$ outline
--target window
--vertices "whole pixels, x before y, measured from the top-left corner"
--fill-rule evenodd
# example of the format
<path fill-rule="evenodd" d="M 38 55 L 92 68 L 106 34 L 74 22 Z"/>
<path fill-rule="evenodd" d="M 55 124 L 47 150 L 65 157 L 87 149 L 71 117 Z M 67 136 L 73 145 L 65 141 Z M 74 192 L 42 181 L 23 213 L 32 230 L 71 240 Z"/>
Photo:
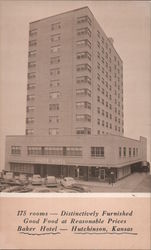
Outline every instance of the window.
<path fill-rule="evenodd" d="M 103 109 L 102 112 L 103 117 L 105 113 Z"/>
<path fill-rule="evenodd" d="M 49 110 L 53 110 L 51 111 L 55 110 L 59 110 L 59 104 L 49 104 Z"/>
<path fill-rule="evenodd" d="M 85 134 L 91 134 L 91 129 L 89 128 L 76 128 L 76 134 L 80 135 Z"/>
<path fill-rule="evenodd" d="M 51 77 L 52 76 L 56 76 L 60 74 L 60 69 L 58 68 L 54 68 L 56 69 L 51 69 L 50 72 Z"/>
<path fill-rule="evenodd" d="M 104 147 L 91 147 L 91 156 L 94 157 L 104 157 Z"/>
<path fill-rule="evenodd" d="M 131 157 L 131 148 L 129 148 L 129 157 Z"/>
<path fill-rule="evenodd" d="M 97 62 L 97 68 L 100 69 L 100 63 Z"/>
<path fill-rule="evenodd" d="M 81 65 L 77 65 L 77 71 L 87 71 L 91 72 L 91 66 L 88 64 L 79 64 Z"/>
<path fill-rule="evenodd" d="M 100 91 L 100 86 L 101 85 L 97 84 L 97 90 Z"/>
<path fill-rule="evenodd" d="M 126 147 L 123 147 L 123 156 L 126 157 Z"/>
<path fill-rule="evenodd" d="M 97 108 L 97 113 L 100 114 L 100 107 Z"/>
<path fill-rule="evenodd" d="M 59 46 L 61 45 L 56 45 L 58 46 L 52 46 L 50 50 L 51 53 L 55 53 L 60 52 L 61 47 Z"/>
<path fill-rule="evenodd" d="M 43 149 L 43 154 L 46 155 L 61 155 L 59 156 L 63 155 L 63 147 L 57 146 L 47 146 L 49 147 L 45 146 Z"/>
<path fill-rule="evenodd" d="M 82 28 L 77 30 L 77 34 L 78 36 L 83 35 L 89 35 L 87 36 L 91 37 L 91 31 L 86 27 L 87 28 Z"/>
<path fill-rule="evenodd" d="M 19 146 L 11 146 L 11 154 L 13 154 L 17 155 L 21 154 L 21 147 Z"/>
<path fill-rule="evenodd" d="M 26 129 L 26 135 L 33 135 L 34 134 L 34 130 L 32 129 Z"/>
<path fill-rule="evenodd" d="M 104 63 L 104 57 L 101 58 L 102 63 Z"/>
<path fill-rule="evenodd" d="M 87 84 L 91 85 L 91 78 L 90 78 L 87 76 L 80 76 L 82 77 L 78 77 L 77 76 L 76 81 L 78 84 L 85 83 L 89 83 Z"/>
<path fill-rule="evenodd" d="M 34 117 L 30 117 L 26 118 L 26 123 L 29 124 L 34 123 L 34 119 L 35 121 Z"/>
<path fill-rule="evenodd" d="M 58 80 L 51 80 L 50 83 L 50 87 L 58 87 L 60 85 L 60 81 Z"/>
<path fill-rule="evenodd" d="M 31 95 L 27 95 L 27 101 L 31 101 L 35 100 L 35 95 L 33 94 L 29 94 Z"/>
<path fill-rule="evenodd" d="M 77 59 L 89 59 L 91 62 L 91 56 L 89 52 L 79 52 L 81 53 L 77 53 Z"/>
<path fill-rule="evenodd" d="M 51 99 L 55 99 L 60 97 L 60 92 L 56 91 L 58 92 L 51 92 L 50 91 L 49 96 Z"/>
<path fill-rule="evenodd" d="M 100 96 L 97 96 L 97 101 L 100 102 Z"/>
<path fill-rule="evenodd" d="M 97 78 L 100 82 L 100 75 L 101 74 L 97 73 Z"/>
<path fill-rule="evenodd" d="M 27 112 L 31 112 L 35 110 L 35 107 L 33 106 L 27 106 Z"/>
<path fill-rule="evenodd" d="M 133 156 L 135 156 L 135 148 L 133 148 Z"/>
<path fill-rule="evenodd" d="M 100 42 L 98 40 L 97 43 L 98 48 L 100 48 Z"/>
<path fill-rule="evenodd" d="M 59 123 L 59 117 L 57 116 L 49 116 L 49 122 L 52 123 Z"/>
<path fill-rule="evenodd" d="M 78 48 L 89 46 L 87 47 L 91 48 L 91 42 L 87 39 L 83 40 L 77 41 L 77 47 L 80 47 Z"/>
<path fill-rule="evenodd" d="M 29 83 L 27 86 L 27 88 L 28 90 L 35 89 L 36 85 L 35 83 Z"/>
<path fill-rule="evenodd" d="M 76 105 L 77 108 L 82 108 L 91 109 L 91 103 L 87 102 L 77 102 Z"/>
<path fill-rule="evenodd" d="M 51 30 L 54 31 L 52 30 L 57 30 L 61 28 L 60 22 L 55 23 L 51 24 Z"/>
<path fill-rule="evenodd" d="M 29 51 L 28 56 L 31 57 L 35 57 L 36 55 L 36 50 L 31 50 L 33 51 Z"/>
<path fill-rule="evenodd" d="M 90 18 L 87 16 L 81 16 L 83 17 L 79 17 L 78 16 L 77 21 L 78 24 L 87 23 L 91 26 L 92 22 Z"/>
<path fill-rule="evenodd" d="M 119 147 L 119 157 L 123 156 L 122 155 L 122 149 L 123 148 Z"/>
<path fill-rule="evenodd" d="M 91 91 L 88 89 L 77 89 L 76 91 L 76 95 L 79 96 L 91 96 Z"/>
<path fill-rule="evenodd" d="M 36 66 L 36 62 L 34 60 L 33 62 L 29 62 L 28 64 L 28 68 L 35 68 Z"/>
<path fill-rule="evenodd" d="M 32 73 L 28 73 L 28 79 L 32 79 L 36 77 L 36 72 L 30 72 Z"/>
<path fill-rule="evenodd" d="M 97 124 L 100 125 L 100 119 L 97 119 Z"/>
<path fill-rule="evenodd" d="M 37 45 L 37 41 L 36 40 L 32 40 L 30 41 L 29 42 L 29 46 L 33 46 Z"/>
<path fill-rule="evenodd" d="M 33 172 L 33 165 L 31 164 L 15 163 L 10 163 L 10 170 L 13 172 L 24 173 L 28 173 L 32 174 Z"/>
<path fill-rule="evenodd" d="M 80 114 L 76 115 L 76 121 L 89 121 L 90 123 L 91 119 L 91 116 L 87 114 Z"/>
<path fill-rule="evenodd" d="M 71 147 L 67 146 L 69 147 L 63 147 L 63 155 L 66 156 L 82 156 L 82 147 L 75 147 L 69 146 Z"/>
<path fill-rule="evenodd" d="M 97 35 L 100 39 L 100 33 L 97 29 Z"/>
<path fill-rule="evenodd" d="M 37 29 L 33 29 L 29 31 L 29 36 L 32 36 L 30 37 L 35 36 L 37 35 Z"/>
<path fill-rule="evenodd" d="M 56 57 L 54 57 L 50 58 L 50 64 L 58 64 L 60 61 L 60 57 L 58 56 Z"/>
<path fill-rule="evenodd" d="M 51 38 L 51 42 L 55 42 L 60 41 L 60 37 L 61 38 L 60 34 L 54 34 L 56 35 L 52 35 Z"/>
<path fill-rule="evenodd" d="M 38 146 L 28 146 L 27 149 L 27 154 L 30 155 L 41 155 L 42 153 L 42 147 Z"/>
<path fill-rule="evenodd" d="M 49 128 L 49 135 L 58 135 L 59 133 L 59 129 L 57 128 Z"/>

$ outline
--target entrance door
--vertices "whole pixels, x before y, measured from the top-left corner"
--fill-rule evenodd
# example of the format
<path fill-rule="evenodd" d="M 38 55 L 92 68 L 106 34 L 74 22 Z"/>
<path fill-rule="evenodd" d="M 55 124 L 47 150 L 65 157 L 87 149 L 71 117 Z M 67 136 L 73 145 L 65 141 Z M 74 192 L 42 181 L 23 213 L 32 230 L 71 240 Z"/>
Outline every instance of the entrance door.
<path fill-rule="evenodd" d="M 105 169 L 100 169 L 100 174 L 99 172 L 100 177 L 100 180 L 105 180 Z"/>

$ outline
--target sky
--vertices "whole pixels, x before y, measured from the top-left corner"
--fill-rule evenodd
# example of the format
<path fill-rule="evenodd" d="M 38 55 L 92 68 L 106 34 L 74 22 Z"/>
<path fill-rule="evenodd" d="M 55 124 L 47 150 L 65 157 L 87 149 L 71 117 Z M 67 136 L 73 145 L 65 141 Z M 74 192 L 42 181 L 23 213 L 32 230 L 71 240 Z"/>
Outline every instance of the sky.
<path fill-rule="evenodd" d="M 5 139 L 6 135 L 21 135 L 25 134 L 26 102 L 27 76 L 28 52 L 28 42 L 29 22 L 78 8 L 88 6 L 104 31 L 108 37 L 113 37 L 115 49 L 116 49 L 123 61 L 124 103 L 124 136 L 137 139 L 141 136 L 147 137 L 148 145 L 148 159 L 150 162 L 151 130 L 151 77 L 150 73 L 151 63 L 151 21 L 150 2 L 146 1 L 0 1 L 0 169 L 4 169 L 5 164 L 4 160 L 5 152 Z"/>

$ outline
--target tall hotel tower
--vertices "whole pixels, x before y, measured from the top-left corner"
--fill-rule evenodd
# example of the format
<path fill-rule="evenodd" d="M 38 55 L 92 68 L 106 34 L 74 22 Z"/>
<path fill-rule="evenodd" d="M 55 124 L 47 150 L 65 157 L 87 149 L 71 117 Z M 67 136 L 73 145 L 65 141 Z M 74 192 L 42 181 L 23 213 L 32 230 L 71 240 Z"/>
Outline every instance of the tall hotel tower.
<path fill-rule="evenodd" d="M 113 45 L 113 39 L 107 37 L 94 17 L 88 8 L 84 8 L 72 11 L 34 22 L 30 24 L 29 39 L 28 85 L 27 104 L 26 135 L 44 136 L 53 135 L 75 135 L 79 134 L 84 135 L 112 134 L 117 135 L 123 135 L 123 64 Z"/>
<path fill-rule="evenodd" d="M 17 173 L 22 173 L 32 174 L 37 173 L 43 176 L 49 175 L 62 176 L 70 176 L 87 179 L 96 179 L 104 181 L 108 179 L 109 173 L 112 169 L 117 180 L 131 173 L 133 165 L 139 164 L 146 159 L 146 139 L 141 137 L 139 141 L 123 137 L 124 129 L 123 96 L 123 62 L 114 47 L 112 38 L 107 37 L 88 7 L 84 7 L 30 23 L 29 38 L 28 67 L 27 101 L 26 114 L 26 135 L 22 136 L 7 136 L 6 163 L 6 169 Z"/>

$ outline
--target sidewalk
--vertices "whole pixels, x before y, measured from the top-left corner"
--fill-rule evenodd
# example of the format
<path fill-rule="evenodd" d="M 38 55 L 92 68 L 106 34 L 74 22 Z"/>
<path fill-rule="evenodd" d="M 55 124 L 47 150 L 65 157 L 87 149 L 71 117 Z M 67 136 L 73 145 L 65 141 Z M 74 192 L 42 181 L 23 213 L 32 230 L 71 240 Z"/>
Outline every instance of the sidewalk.
<path fill-rule="evenodd" d="M 146 193 L 147 192 L 151 192 L 150 183 L 151 175 L 144 173 L 133 173 L 133 174 L 126 177 L 120 180 L 113 184 L 113 185 L 106 182 L 86 181 L 81 180 L 77 180 L 78 183 L 91 189 L 91 192 L 134 192 L 143 192 L 145 186 Z"/>

